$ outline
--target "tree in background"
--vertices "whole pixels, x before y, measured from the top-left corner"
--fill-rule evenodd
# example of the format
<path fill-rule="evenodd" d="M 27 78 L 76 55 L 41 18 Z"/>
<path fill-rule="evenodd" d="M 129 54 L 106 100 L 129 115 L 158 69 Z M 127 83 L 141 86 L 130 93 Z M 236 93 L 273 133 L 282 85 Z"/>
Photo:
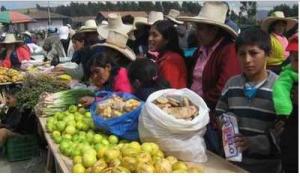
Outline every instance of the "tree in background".
<path fill-rule="evenodd" d="M 296 4 L 291 7 L 285 4 L 281 4 L 281 5 L 276 6 L 270 11 L 268 15 L 270 15 L 272 12 L 277 11 L 283 11 L 286 17 L 298 17 L 298 5 L 296 5 Z"/>
<path fill-rule="evenodd" d="M 7 10 L 5 6 L 1 6 L 0 12 L 1 11 L 6 11 Z"/>
<path fill-rule="evenodd" d="M 244 2 L 239 2 L 241 3 L 239 15 L 239 24 L 249 25 L 253 25 L 256 24 L 256 16 L 257 2 L 252 2 L 246 1 L 248 2 L 242 1 Z"/>

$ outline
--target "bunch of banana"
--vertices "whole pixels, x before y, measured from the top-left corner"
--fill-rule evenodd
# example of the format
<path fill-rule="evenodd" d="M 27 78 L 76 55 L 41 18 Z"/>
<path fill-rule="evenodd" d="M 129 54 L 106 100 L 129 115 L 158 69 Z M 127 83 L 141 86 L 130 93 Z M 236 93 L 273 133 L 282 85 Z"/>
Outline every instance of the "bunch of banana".
<path fill-rule="evenodd" d="M 2 67 L 0 67 L 0 83 L 14 82 L 18 82 L 23 80 L 23 75 L 18 71 L 14 69 L 10 69 Z"/>

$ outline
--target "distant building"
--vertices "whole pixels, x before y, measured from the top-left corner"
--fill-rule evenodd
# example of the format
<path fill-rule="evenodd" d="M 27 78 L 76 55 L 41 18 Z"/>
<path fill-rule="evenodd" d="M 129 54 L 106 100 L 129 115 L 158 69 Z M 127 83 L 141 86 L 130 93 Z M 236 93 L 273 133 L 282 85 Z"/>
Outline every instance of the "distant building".
<path fill-rule="evenodd" d="M 30 31 L 39 30 L 47 30 L 47 29 L 49 25 L 48 23 L 49 21 L 48 11 L 44 10 L 39 10 L 35 8 L 31 8 L 33 9 L 28 9 L 18 10 L 20 11 L 29 16 L 30 16 L 36 20 L 36 22 L 29 23 L 25 25 L 25 29 Z M 51 12 L 50 13 L 50 22 L 51 22 L 50 26 L 57 27 L 64 25 L 70 22 L 70 18 L 66 16 L 59 14 Z"/>

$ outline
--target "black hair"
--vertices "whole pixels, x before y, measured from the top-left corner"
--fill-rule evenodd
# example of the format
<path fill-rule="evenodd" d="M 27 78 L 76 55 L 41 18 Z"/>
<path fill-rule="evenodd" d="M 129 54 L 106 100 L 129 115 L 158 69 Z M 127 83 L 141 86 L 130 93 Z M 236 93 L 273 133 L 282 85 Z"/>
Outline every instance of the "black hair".
<path fill-rule="evenodd" d="M 280 22 L 285 22 L 283 23 L 287 24 L 287 22 L 283 20 L 277 20 L 273 22 L 272 22 L 269 27 L 268 29 L 268 33 L 272 33 L 274 30 L 274 26 Z"/>
<path fill-rule="evenodd" d="M 183 56 L 183 51 L 180 49 L 179 44 L 178 36 L 177 31 L 173 24 L 170 22 L 166 20 L 158 20 L 160 21 L 156 21 L 152 26 L 153 27 L 163 36 L 163 38 L 167 40 L 168 41 L 166 45 L 162 48 L 159 50 L 163 51 L 170 50 L 179 54 L 182 56 Z"/>
<path fill-rule="evenodd" d="M 122 16 L 122 21 L 124 24 L 128 24 L 132 25 L 134 22 L 134 17 L 131 15 L 124 15 L 126 16 Z"/>
<path fill-rule="evenodd" d="M 113 87 L 114 77 L 117 75 L 120 68 L 119 63 L 118 65 L 116 58 L 109 52 L 103 51 L 98 53 L 97 53 L 93 55 L 91 59 L 90 59 L 88 63 L 89 67 L 89 78 L 91 75 L 91 71 L 90 71 L 92 67 L 99 67 L 104 68 L 108 65 L 112 66 L 111 67 L 111 70 L 109 79 L 105 85 L 111 88 Z"/>
<path fill-rule="evenodd" d="M 160 89 L 170 87 L 167 81 L 166 81 L 159 76 L 159 70 L 157 66 L 151 59 L 147 58 L 143 59 L 139 59 L 131 63 L 128 69 L 128 76 L 131 83 L 131 84 L 135 90 L 142 87 L 145 88 L 149 88 L 154 87 Z"/>
<path fill-rule="evenodd" d="M 13 85 L 15 84 L 11 85 L 10 86 L 5 92 L 6 95 L 12 96 L 16 96 L 17 94 L 21 89 L 22 88 L 18 85 Z"/>
<path fill-rule="evenodd" d="M 269 55 L 271 51 L 271 42 L 269 34 L 268 34 L 258 27 L 250 27 L 241 32 L 239 36 L 237 38 L 235 43 L 236 45 L 236 51 L 243 45 L 250 45 L 254 44 L 256 45 L 266 53 L 266 55 Z"/>
<path fill-rule="evenodd" d="M 79 42 L 83 42 L 84 41 L 85 43 L 85 34 L 81 32 L 77 32 L 72 36 L 72 40 L 79 41 Z"/>

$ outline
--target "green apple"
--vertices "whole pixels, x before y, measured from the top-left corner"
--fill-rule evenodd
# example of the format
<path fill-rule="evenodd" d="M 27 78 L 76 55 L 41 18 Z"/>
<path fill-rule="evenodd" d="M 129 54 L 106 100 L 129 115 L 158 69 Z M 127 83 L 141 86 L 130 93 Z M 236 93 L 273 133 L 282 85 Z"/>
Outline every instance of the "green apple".
<path fill-rule="evenodd" d="M 76 165 L 74 164 L 78 164 L 82 163 L 82 157 L 78 155 L 76 156 L 74 156 L 73 159 L 73 164 Z"/>
<path fill-rule="evenodd" d="M 78 110 L 79 113 L 84 114 L 86 113 L 86 109 L 82 107 L 81 106 Z"/>
<path fill-rule="evenodd" d="M 53 131 L 52 133 L 52 137 L 62 136 L 60 135 L 62 134 L 58 131 Z"/>
<path fill-rule="evenodd" d="M 83 121 L 77 121 L 76 124 L 76 129 L 81 130 L 82 130 L 82 129 L 84 125 L 83 126 Z"/>
<path fill-rule="evenodd" d="M 102 139 L 101 143 L 106 146 L 108 146 L 110 144 L 108 140 L 106 139 Z"/>
<path fill-rule="evenodd" d="M 65 152 L 68 147 L 69 149 L 71 144 L 68 142 L 64 140 L 62 140 L 59 146 L 60 151 L 63 153 L 64 153 L 64 150 Z"/>
<path fill-rule="evenodd" d="M 74 135 L 76 132 L 76 128 L 73 126 L 68 126 L 66 127 L 64 132 L 67 134 Z"/>
<path fill-rule="evenodd" d="M 97 152 L 102 146 L 102 144 L 100 143 L 98 143 L 94 145 L 94 148 Z"/>
<path fill-rule="evenodd" d="M 56 144 L 58 144 L 62 141 L 62 137 L 60 136 L 54 136 L 53 139 Z"/>
<path fill-rule="evenodd" d="M 117 144 L 119 140 L 118 141 L 118 137 L 114 135 L 110 135 L 108 138 L 109 143 L 112 144 Z"/>
<path fill-rule="evenodd" d="M 72 169 L 72 172 L 75 173 L 85 173 L 85 168 L 82 164 L 78 163 L 79 164 L 75 164 Z"/>
<path fill-rule="evenodd" d="M 58 121 L 60 122 L 57 122 L 56 127 L 57 130 L 61 132 L 65 129 L 66 123 L 62 121 Z"/>
<path fill-rule="evenodd" d="M 51 123 L 48 123 L 46 126 L 47 131 L 50 133 L 54 131 L 55 129 L 55 125 Z"/>
<path fill-rule="evenodd" d="M 90 153 L 86 153 L 88 154 L 84 154 L 82 158 L 82 163 L 84 167 L 89 168 L 87 167 L 91 167 L 96 163 L 97 159 L 96 156 Z"/>
<path fill-rule="evenodd" d="M 64 116 L 62 112 L 56 112 L 54 115 L 54 116 L 58 121 L 63 120 Z"/>
<path fill-rule="evenodd" d="M 87 118 L 92 118 L 91 113 L 89 112 L 87 112 L 83 115 Z"/>
<path fill-rule="evenodd" d="M 79 148 L 73 148 L 73 149 L 71 153 L 72 158 L 73 157 L 82 155 L 81 154 L 81 152 Z"/>
<path fill-rule="evenodd" d="M 73 105 L 71 105 L 70 107 L 69 105 L 68 111 L 71 113 L 75 113 L 77 110 L 77 106 Z"/>
<path fill-rule="evenodd" d="M 66 122 L 71 121 L 75 121 L 75 116 L 72 114 L 67 115 L 65 118 L 64 118 Z"/>
<path fill-rule="evenodd" d="M 93 140 L 93 142 L 94 144 L 101 143 L 102 137 L 100 134 L 95 134 Z"/>
<path fill-rule="evenodd" d="M 69 134 L 64 133 L 62 136 L 64 140 L 71 141 L 72 140 L 72 136 Z"/>
<path fill-rule="evenodd" d="M 90 133 L 89 132 L 86 136 L 86 141 L 90 143 L 91 144 L 92 144 L 94 139 L 94 135 Z"/>
<path fill-rule="evenodd" d="M 89 128 L 88 124 L 84 123 L 82 123 L 82 129 L 83 131 L 87 131 Z"/>
<path fill-rule="evenodd" d="M 84 117 L 83 115 L 79 113 L 75 113 L 74 115 L 75 119 L 76 122 L 81 121 L 85 118 Z"/>

